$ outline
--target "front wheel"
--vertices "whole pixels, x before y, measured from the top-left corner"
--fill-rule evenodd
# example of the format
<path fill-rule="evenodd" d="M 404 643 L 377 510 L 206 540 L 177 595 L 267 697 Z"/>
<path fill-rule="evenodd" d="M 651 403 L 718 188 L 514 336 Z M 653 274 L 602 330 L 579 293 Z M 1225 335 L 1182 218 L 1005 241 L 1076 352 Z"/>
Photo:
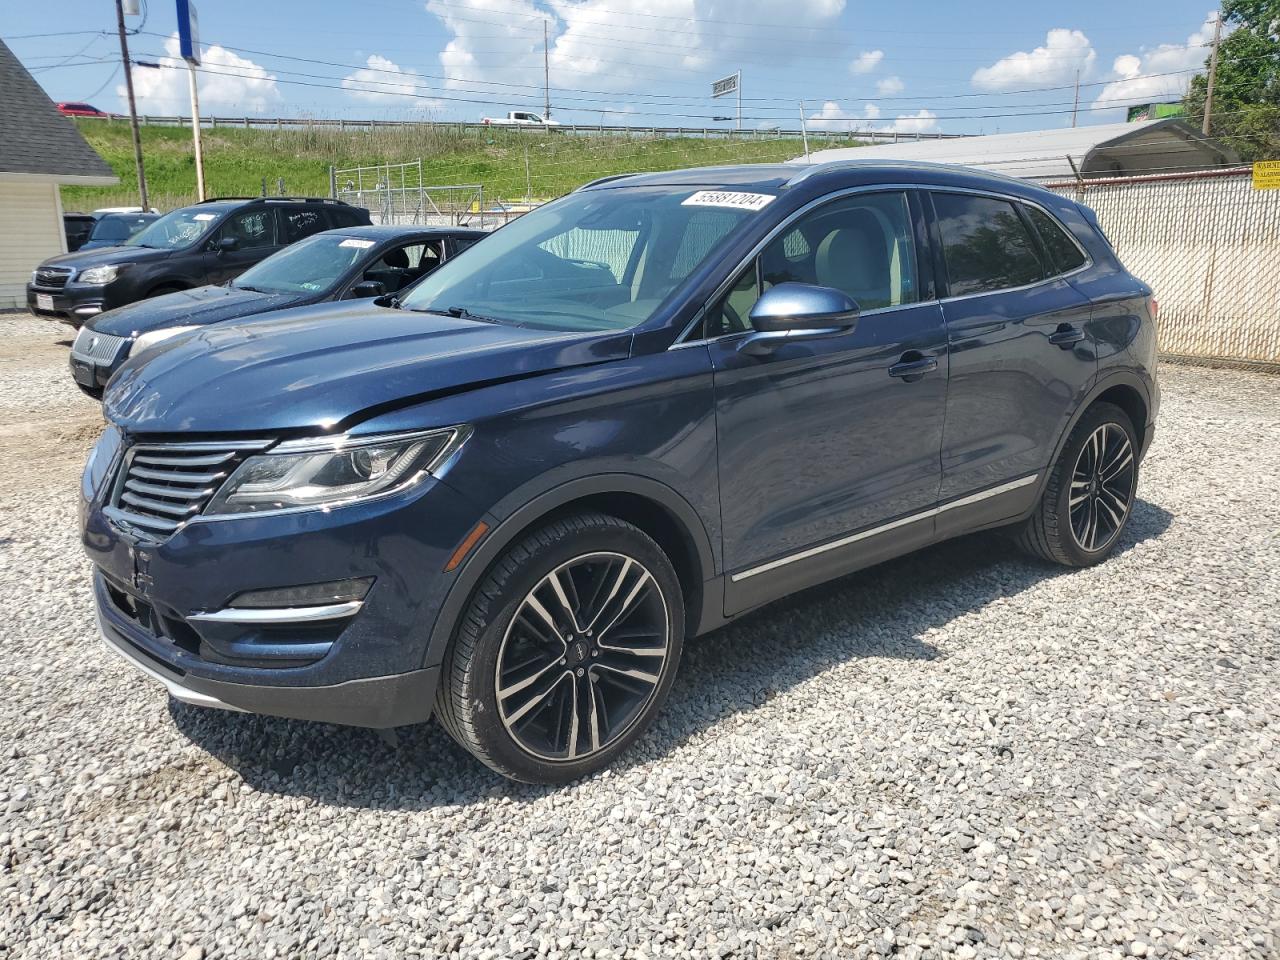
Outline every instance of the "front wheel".
<path fill-rule="evenodd" d="M 1041 502 L 1019 532 L 1019 546 L 1033 555 L 1068 566 L 1081 567 L 1097 564 L 1113 551 L 1132 512 L 1138 477 L 1138 442 L 1131 419 L 1120 407 L 1107 403 L 1096 403 L 1077 423 L 1052 469 Z"/>
<path fill-rule="evenodd" d="M 565 783 L 605 767 L 639 737 L 666 700 L 679 660 L 684 632 L 684 607 L 679 583 L 669 559 L 646 533 L 615 517 L 587 512 L 547 524 L 514 547 L 495 563 L 474 595 L 447 655 L 437 697 L 436 714 L 457 741 L 494 770 L 512 779 L 537 783 Z"/>

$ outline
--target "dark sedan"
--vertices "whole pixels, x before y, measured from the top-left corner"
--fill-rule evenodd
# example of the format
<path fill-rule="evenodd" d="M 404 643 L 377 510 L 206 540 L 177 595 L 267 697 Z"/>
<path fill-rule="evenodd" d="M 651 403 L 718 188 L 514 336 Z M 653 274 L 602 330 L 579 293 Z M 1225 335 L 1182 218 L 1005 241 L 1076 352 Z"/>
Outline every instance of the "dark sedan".
<path fill-rule="evenodd" d="M 454 228 L 371 226 L 328 231 L 314 235 L 272 255 L 225 285 L 209 285 L 164 295 L 106 312 L 87 321 L 74 341 L 69 362 L 73 378 L 86 393 L 99 398 L 107 381 L 132 353 L 200 327 L 306 305 L 400 293 L 443 262 L 487 235 L 483 231 Z"/>

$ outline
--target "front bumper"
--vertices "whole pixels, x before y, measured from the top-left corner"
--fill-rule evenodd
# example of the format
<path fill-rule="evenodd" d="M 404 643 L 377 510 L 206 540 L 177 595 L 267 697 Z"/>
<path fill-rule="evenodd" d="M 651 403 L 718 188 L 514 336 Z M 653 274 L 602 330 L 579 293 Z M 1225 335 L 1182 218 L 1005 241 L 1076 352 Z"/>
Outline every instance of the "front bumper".
<path fill-rule="evenodd" d="M 100 472 L 91 468 L 82 489 L 83 545 L 95 565 L 94 592 L 101 633 L 109 644 L 184 701 L 301 719 L 377 727 L 423 722 L 430 717 L 440 663 L 428 661 L 428 647 L 438 613 L 455 575 L 443 572 L 451 554 L 483 514 L 443 482 L 428 478 L 412 493 L 332 510 L 191 521 L 162 541 L 146 541 L 119 527 L 104 513 L 90 477 Z M 284 622 L 247 622 L 240 607 L 235 617 L 210 616 L 210 611 L 226 611 L 236 597 L 247 592 L 329 582 L 364 577 L 374 584 L 355 608 L 318 622 L 295 616 Z"/>
<path fill-rule="evenodd" d="M 71 284 L 61 288 L 43 288 L 28 282 L 26 289 L 28 310 L 34 316 L 57 320 L 77 326 L 108 309 L 104 286 L 79 286 Z"/>
<path fill-rule="evenodd" d="M 113 360 L 106 362 L 78 354 L 73 349 L 68 358 L 68 369 L 72 378 L 80 388 L 96 397 L 100 397 L 109 380 L 128 358 L 132 344 L 130 343 Z"/>
<path fill-rule="evenodd" d="M 439 676 L 439 666 L 396 675 L 358 679 L 337 684 L 312 687 L 291 687 L 235 683 L 202 678 L 169 666 L 132 643 L 127 635 L 107 622 L 99 607 L 98 624 L 103 643 L 139 671 L 164 685 L 171 697 L 187 704 L 297 719 L 374 728 L 386 728 L 422 723 L 429 719 Z"/>

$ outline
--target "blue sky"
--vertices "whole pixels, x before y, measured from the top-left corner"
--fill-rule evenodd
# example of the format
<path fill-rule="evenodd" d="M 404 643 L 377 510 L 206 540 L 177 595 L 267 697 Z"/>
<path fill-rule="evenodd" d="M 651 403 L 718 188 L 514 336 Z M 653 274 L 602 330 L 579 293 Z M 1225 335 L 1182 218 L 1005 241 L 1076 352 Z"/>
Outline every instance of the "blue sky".
<path fill-rule="evenodd" d="M 813 126 L 987 133 L 1069 125 L 1075 72 L 1081 71 L 1080 123 L 1123 121 L 1122 104 L 1178 98 L 1193 68 L 1202 65 L 1210 32 L 1208 0 L 1080 0 L 1071 4 L 924 2 L 869 3 L 852 0 L 650 0 L 642 6 L 618 0 L 362 0 L 358 3 L 291 0 L 198 0 L 205 65 L 200 79 L 205 114 L 468 120 L 514 108 L 542 109 L 543 23 L 549 32 L 553 116 L 563 122 L 724 127 L 736 105 L 709 97 L 711 80 L 742 69 L 744 127 L 798 126 L 801 99 Z M 37 38 L 51 29 L 47 6 L 9 3 L 0 14 L 0 34 L 56 100 L 87 99 L 104 110 L 124 110 L 112 5 L 108 0 L 59 0 L 57 22 L 79 32 Z M 176 60 L 174 0 L 151 0 L 143 31 L 130 40 L 134 59 L 164 63 L 163 69 L 135 70 L 142 113 L 187 112 L 187 76 Z"/>

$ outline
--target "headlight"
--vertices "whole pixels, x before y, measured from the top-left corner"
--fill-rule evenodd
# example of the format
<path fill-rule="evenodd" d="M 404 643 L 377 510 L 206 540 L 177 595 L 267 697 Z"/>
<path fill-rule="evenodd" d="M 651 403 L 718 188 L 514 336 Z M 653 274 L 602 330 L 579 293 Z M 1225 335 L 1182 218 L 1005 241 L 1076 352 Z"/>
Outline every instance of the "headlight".
<path fill-rule="evenodd" d="M 205 515 L 222 515 L 324 507 L 395 493 L 420 481 L 422 477 L 444 464 L 469 436 L 469 427 L 455 427 L 425 432 L 359 439 L 343 438 L 299 440 L 280 444 L 267 453 L 250 457 L 239 466 L 206 508 Z"/>
<path fill-rule="evenodd" d="M 113 281 L 117 277 L 120 268 L 115 265 L 107 265 L 88 269 L 78 274 L 75 279 L 79 283 L 91 285 L 104 285 Z"/>
<path fill-rule="evenodd" d="M 197 329 L 196 325 L 185 325 L 156 330 L 141 334 L 135 339 L 132 353 L 136 354 L 156 344 L 174 337 Z"/>

